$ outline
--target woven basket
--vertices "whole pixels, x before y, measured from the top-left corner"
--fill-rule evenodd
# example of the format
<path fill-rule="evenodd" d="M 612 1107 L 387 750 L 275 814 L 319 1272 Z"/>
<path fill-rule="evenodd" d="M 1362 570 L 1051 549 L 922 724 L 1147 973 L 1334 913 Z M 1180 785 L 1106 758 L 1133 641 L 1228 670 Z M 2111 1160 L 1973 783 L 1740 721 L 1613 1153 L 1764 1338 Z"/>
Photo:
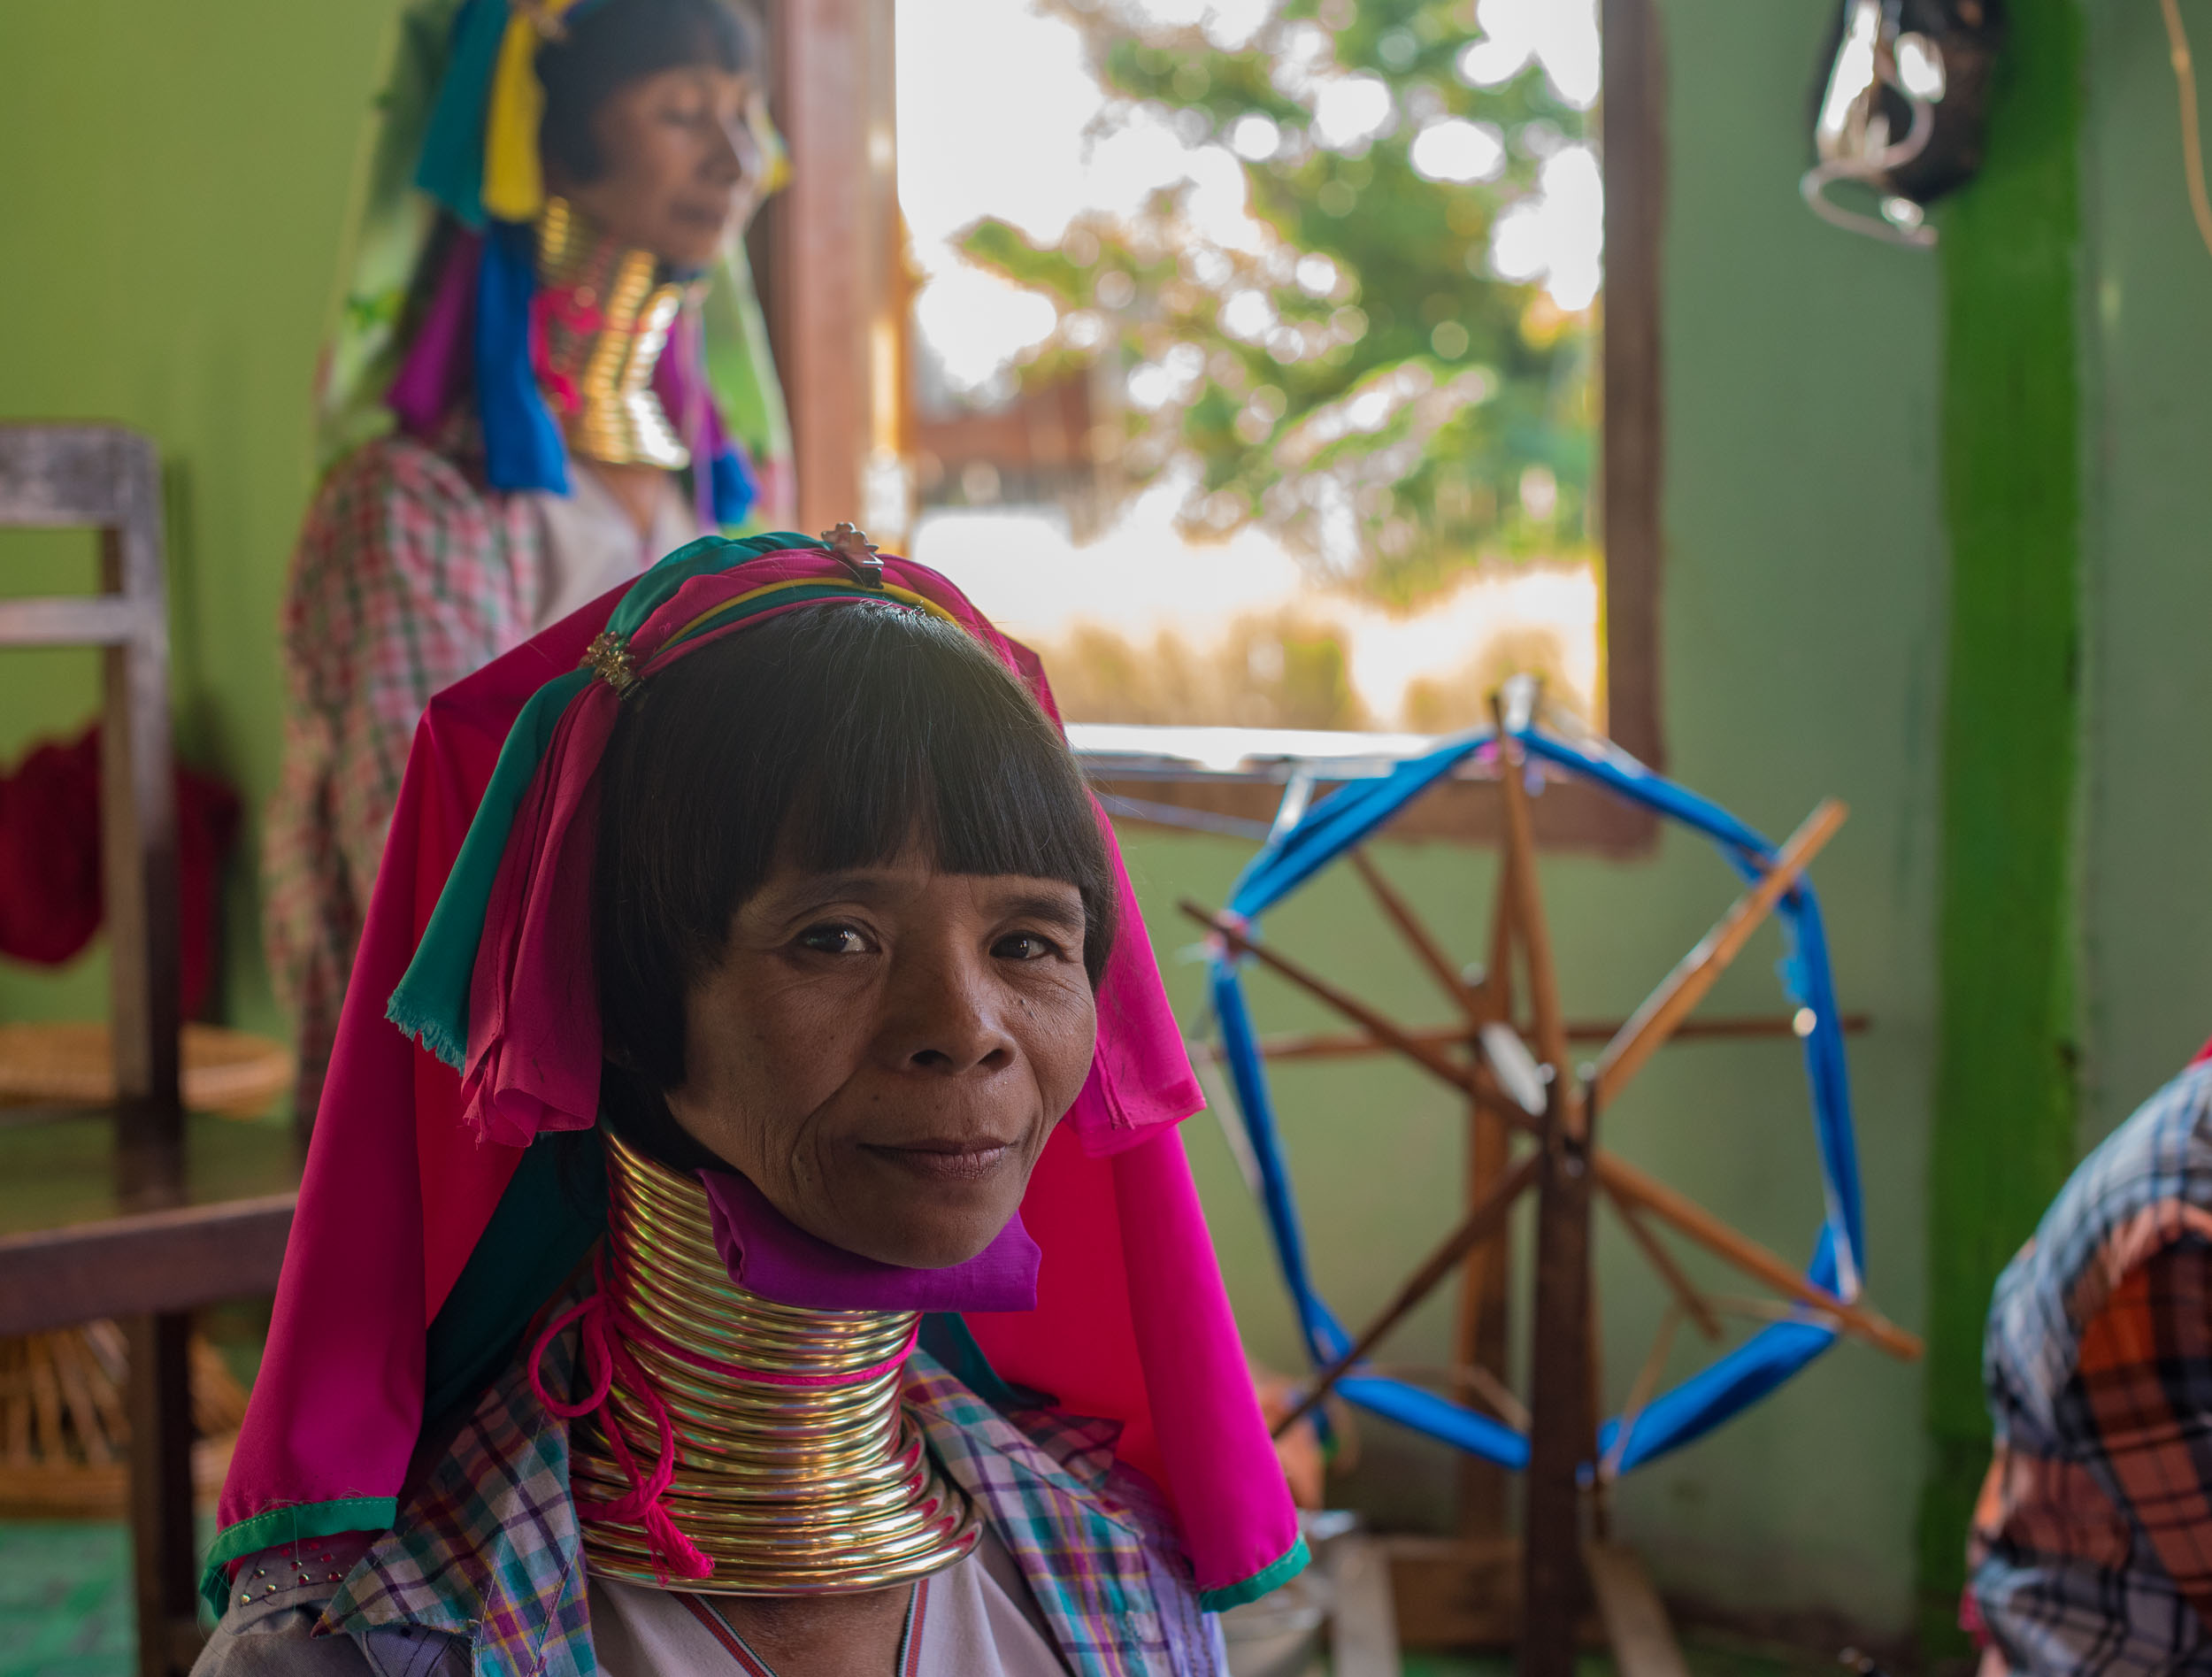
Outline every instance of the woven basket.
<path fill-rule="evenodd" d="M 104 1320 L 59 1332 L 0 1340 L 0 1519 L 116 1519 L 123 1516 L 127 1496 L 129 1428 L 124 1398 L 128 1367 L 124 1335 L 115 1322 Z M 247 1394 L 212 1347 L 196 1335 L 188 1345 L 195 1422 L 201 1436 L 192 1448 L 196 1496 L 204 1503 L 213 1500 L 220 1487 L 244 1412 Z"/>
<path fill-rule="evenodd" d="M 34 1104 L 96 1107 L 113 1101 L 115 1094 L 110 1028 L 104 1022 L 0 1023 L 0 1104 Z M 182 1028 L 182 1096 L 187 1109 L 246 1119 L 262 1117 L 293 1082 L 293 1059 L 282 1046 L 265 1038 L 210 1025 L 189 1023 Z"/>

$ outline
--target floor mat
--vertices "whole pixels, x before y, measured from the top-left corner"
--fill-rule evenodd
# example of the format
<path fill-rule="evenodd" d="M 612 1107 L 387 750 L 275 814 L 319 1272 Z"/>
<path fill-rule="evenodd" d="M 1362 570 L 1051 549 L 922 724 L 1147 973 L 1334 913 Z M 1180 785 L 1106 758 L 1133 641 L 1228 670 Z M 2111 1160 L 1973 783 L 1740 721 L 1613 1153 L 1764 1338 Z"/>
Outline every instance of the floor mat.
<path fill-rule="evenodd" d="M 131 1677 L 134 1650 L 128 1545 L 123 1526 L 81 1522 L 0 1522 L 0 1677 Z"/>

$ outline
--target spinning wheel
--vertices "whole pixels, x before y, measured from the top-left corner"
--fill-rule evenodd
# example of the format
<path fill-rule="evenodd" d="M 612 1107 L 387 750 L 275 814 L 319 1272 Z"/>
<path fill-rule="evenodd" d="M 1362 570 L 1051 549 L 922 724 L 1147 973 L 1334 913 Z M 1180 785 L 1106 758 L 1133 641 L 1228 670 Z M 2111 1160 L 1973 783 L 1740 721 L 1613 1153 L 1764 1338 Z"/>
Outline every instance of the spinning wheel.
<path fill-rule="evenodd" d="M 1498 727 L 1457 738 L 1377 781 L 1352 783 L 1302 812 L 1288 812 L 1218 913 L 1182 904 L 1216 935 L 1212 991 L 1225 1060 L 1256 1161 L 1270 1231 L 1317 1372 L 1284 1428 L 1331 1393 L 1503 1468 L 1527 1471 L 1521 1659 L 1524 1672 L 1567 1672 L 1586 1581 L 1623 1656 L 1624 1615 L 1656 1608 L 1634 1568 L 1605 1545 L 1604 1488 L 1613 1479 L 1699 1437 L 1777 1388 L 1847 1334 L 1909 1359 L 1921 1345 L 1862 1302 L 1863 1230 L 1842 1041 L 1817 903 L 1803 871 L 1845 819 L 1841 804 L 1824 802 L 1778 850 L 1717 806 L 1662 779 L 1605 743 L 1575 742 L 1536 725 L 1533 683 L 1516 681 L 1496 703 Z M 1471 1112 L 1468 1212 L 1372 1322 L 1349 1334 L 1321 1298 L 1309 1266 L 1263 1064 L 1270 1058 L 1394 1051 L 1467 1099 Z M 1746 881 L 1745 892 L 1578 1074 L 1558 996 L 1540 894 L 1525 779 L 1536 763 L 1599 785 L 1706 835 Z M 1802 1039 L 1826 1210 L 1802 1272 L 1655 1178 L 1596 1144 L 1596 1124 L 1656 1049 L 1678 1034 L 1748 1034 L 1790 1030 Z M 1494 755 L 1503 807 L 1503 852 L 1486 968 L 1462 972 L 1405 899 L 1356 848 L 1404 806 L 1470 758 Z M 1443 1028 L 1406 1027 L 1261 939 L 1256 918 L 1347 852 L 1389 921 L 1460 1017 Z M 1590 1271 L 1591 1216 L 1594 1200 L 1609 1205 L 1673 1299 L 1622 1415 L 1599 1423 Z M 1688 1016 L 1769 914 L 1778 915 L 1789 942 L 1787 1022 L 1693 1023 Z M 1379 1342 L 1456 1271 L 1463 1279 L 1453 1396 L 1439 1395 L 1368 1365 Z M 1532 1349 L 1526 1406 L 1503 1387 L 1508 1215 L 1531 1189 L 1538 1196 Z M 1259 1040 L 1239 976 L 1243 960 L 1258 961 L 1348 1020 L 1350 1035 Z M 1678 1325 L 1686 1320 L 1716 1342 L 1729 1312 L 1763 1319 L 1757 1333 L 1668 1391 L 1655 1390 Z M 1759 1300 L 1729 1300 L 1700 1290 L 1665 1238 L 1700 1247 L 1764 1289 Z"/>

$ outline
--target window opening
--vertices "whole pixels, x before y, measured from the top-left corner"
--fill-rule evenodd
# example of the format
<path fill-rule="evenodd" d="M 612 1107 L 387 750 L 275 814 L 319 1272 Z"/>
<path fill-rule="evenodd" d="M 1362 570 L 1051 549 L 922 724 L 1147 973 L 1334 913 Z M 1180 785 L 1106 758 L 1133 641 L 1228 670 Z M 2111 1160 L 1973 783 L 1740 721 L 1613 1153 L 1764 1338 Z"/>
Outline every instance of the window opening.
<path fill-rule="evenodd" d="M 1597 547 L 1597 329 L 1603 216 L 1594 119 L 1601 79 L 1596 5 L 1583 0 L 898 0 L 898 182 L 914 265 L 912 437 L 919 506 L 910 548 L 1044 655 L 1077 734 L 1222 768 L 1252 745 L 1220 729 L 1270 729 L 1283 756 L 1397 755 L 1420 736 L 1473 725 L 1504 674 L 1538 671 L 1553 702 L 1601 728 L 1606 721 L 1603 574 Z M 1316 735 L 1379 735 L 1356 749 Z"/>

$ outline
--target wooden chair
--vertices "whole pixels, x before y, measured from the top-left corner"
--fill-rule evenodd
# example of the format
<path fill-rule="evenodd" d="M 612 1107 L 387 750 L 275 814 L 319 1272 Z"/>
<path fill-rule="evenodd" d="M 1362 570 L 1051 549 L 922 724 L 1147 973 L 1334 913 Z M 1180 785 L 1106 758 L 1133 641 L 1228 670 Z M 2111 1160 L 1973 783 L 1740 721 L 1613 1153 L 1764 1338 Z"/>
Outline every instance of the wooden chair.
<path fill-rule="evenodd" d="M 104 681 L 102 797 L 104 911 L 111 952 L 113 1131 L 107 1184 L 89 1197 L 76 1180 L 52 1182 L 52 1226 L 0 1227 L 0 1335 L 29 1334 L 111 1316 L 122 1321 L 128 1353 L 129 1498 L 140 1673 L 145 1677 L 177 1677 L 198 1652 L 188 1312 L 199 1304 L 273 1289 L 295 1198 L 288 1190 L 223 1197 L 224 1184 L 188 1171 L 180 1090 L 179 927 L 174 782 L 169 748 L 168 650 L 157 454 L 150 439 L 112 425 L 0 425 L 0 527 L 95 528 L 101 537 L 102 591 L 96 595 L 0 600 L 0 648 L 78 645 L 101 649 Z"/>

